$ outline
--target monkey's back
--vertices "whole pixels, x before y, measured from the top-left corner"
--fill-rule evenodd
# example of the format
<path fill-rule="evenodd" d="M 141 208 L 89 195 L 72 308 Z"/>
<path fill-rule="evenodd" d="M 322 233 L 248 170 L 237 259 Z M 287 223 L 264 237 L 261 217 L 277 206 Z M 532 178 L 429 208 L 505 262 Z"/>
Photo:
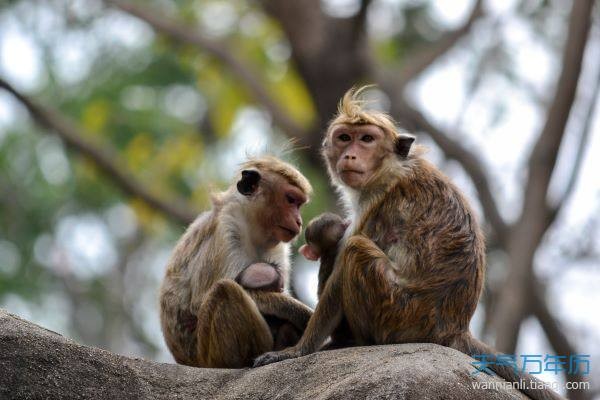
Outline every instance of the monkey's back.
<path fill-rule="evenodd" d="M 483 236 L 476 217 L 468 203 L 458 188 L 445 176 L 431 164 L 424 160 L 418 160 L 412 174 L 395 189 L 401 192 L 405 200 L 402 206 L 404 210 L 403 215 L 407 216 L 405 230 L 405 244 L 415 249 L 420 256 L 416 261 L 416 270 L 433 273 L 444 273 L 468 276 L 477 276 L 483 279 L 485 248 Z"/>
<path fill-rule="evenodd" d="M 219 278 L 218 270 L 209 266 L 218 264 L 218 254 L 212 254 L 208 249 L 215 248 L 213 243 L 218 223 L 218 210 L 212 210 L 203 213 L 190 225 L 175 247 L 167 268 L 160 290 L 160 311 L 161 327 L 167 344 L 177 362 L 188 365 L 195 359 L 196 345 L 195 329 L 197 320 L 196 313 L 199 308 L 205 294 Z"/>
<path fill-rule="evenodd" d="M 389 190 L 380 206 L 365 224 L 365 233 L 394 261 L 399 279 L 407 283 L 398 286 L 393 301 L 383 300 L 382 321 L 392 315 L 404 320 L 402 333 L 385 331 L 391 324 L 382 324 L 383 341 L 397 342 L 419 340 L 427 340 L 444 344 L 445 338 L 467 330 L 470 319 L 475 310 L 482 288 L 484 273 L 485 247 L 482 233 L 469 205 L 458 189 L 440 172 L 425 160 L 417 159 L 412 162 L 411 169 Z"/>

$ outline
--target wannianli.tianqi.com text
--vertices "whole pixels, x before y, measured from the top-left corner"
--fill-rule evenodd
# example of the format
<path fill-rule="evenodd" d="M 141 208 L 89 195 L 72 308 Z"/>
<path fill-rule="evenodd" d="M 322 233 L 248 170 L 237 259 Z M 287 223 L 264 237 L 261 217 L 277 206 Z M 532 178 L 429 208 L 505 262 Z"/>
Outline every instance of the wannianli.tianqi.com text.
<path fill-rule="evenodd" d="M 591 387 L 589 381 L 573 382 L 567 382 L 563 384 L 557 382 L 527 381 L 521 380 L 518 382 L 496 381 L 483 381 L 485 382 L 475 381 L 471 382 L 472 387 L 473 389 L 494 390 L 498 391 L 511 389 L 523 391 L 523 390 L 536 389 L 551 389 L 558 392 L 561 386 L 562 386 L 564 390 L 589 390 Z"/>

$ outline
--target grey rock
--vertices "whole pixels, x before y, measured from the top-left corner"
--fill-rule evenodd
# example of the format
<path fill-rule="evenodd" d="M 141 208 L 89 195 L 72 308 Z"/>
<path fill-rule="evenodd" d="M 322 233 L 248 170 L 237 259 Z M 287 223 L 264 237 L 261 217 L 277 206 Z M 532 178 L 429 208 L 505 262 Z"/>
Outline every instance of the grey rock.
<path fill-rule="evenodd" d="M 362 347 L 325 351 L 255 369 L 202 369 L 129 358 L 98 349 L 81 345 L 0 309 L 0 399 L 292 399 L 525 399 L 517 390 L 474 389 L 471 382 L 502 381 L 482 373 L 471 375 L 474 370 L 471 358 L 452 349 L 432 344 L 414 344 Z"/>

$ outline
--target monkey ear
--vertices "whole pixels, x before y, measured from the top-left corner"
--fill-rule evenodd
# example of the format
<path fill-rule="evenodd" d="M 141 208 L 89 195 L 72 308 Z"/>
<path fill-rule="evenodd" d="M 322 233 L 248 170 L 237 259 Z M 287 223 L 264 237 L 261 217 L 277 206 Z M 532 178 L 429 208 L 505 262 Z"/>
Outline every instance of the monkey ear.
<path fill-rule="evenodd" d="M 416 138 L 414 136 L 401 134 L 396 138 L 395 147 L 395 151 L 398 155 L 398 156 L 405 159 L 408 155 L 411 147 Z"/>
<path fill-rule="evenodd" d="M 243 170 L 241 173 L 241 179 L 237 183 L 237 190 L 245 196 L 249 196 L 255 193 L 258 187 L 258 183 L 261 177 L 258 171 L 252 170 Z"/>
<path fill-rule="evenodd" d="M 305 244 L 299 248 L 299 253 L 303 255 L 307 260 L 315 261 L 319 260 L 320 256 L 319 252 L 311 245 Z"/>

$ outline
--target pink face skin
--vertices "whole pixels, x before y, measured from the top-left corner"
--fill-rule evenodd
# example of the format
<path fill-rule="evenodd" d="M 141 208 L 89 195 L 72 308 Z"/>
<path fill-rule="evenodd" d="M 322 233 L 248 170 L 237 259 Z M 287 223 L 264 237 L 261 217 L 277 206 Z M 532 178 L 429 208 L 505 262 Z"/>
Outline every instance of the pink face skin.
<path fill-rule="evenodd" d="M 331 133 L 332 151 L 332 158 L 335 163 L 335 171 L 338 175 L 344 184 L 354 189 L 359 189 L 363 188 L 373 174 L 380 166 L 383 154 L 383 143 L 385 139 L 384 131 L 377 126 L 368 124 L 362 125 L 341 124 L 334 127 Z"/>
<path fill-rule="evenodd" d="M 300 233 L 302 225 L 302 220 L 300 212 L 301 206 L 306 203 L 307 197 L 301 190 L 294 186 L 286 183 L 277 192 L 278 197 L 272 206 L 275 209 L 279 210 L 278 214 L 273 216 L 272 227 L 273 225 L 275 239 L 280 242 L 288 242 L 294 239 Z"/>

